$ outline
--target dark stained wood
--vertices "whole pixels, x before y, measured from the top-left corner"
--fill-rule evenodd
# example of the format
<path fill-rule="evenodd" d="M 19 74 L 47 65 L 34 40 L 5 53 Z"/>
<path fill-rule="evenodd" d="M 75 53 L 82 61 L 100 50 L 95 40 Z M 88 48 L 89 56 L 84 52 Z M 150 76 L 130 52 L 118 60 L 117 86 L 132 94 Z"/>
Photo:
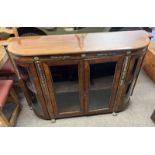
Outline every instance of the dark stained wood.
<path fill-rule="evenodd" d="M 123 62 L 123 57 L 121 56 L 113 56 L 112 58 L 110 57 L 106 57 L 90 59 L 86 59 L 86 64 L 87 62 L 86 67 L 87 71 L 86 72 L 86 80 L 85 78 L 86 86 L 85 90 L 86 92 L 86 109 L 87 113 L 91 113 L 91 114 L 99 112 L 110 111 L 112 111 L 112 105 L 113 107 L 116 91 L 117 91 L 118 83 L 121 71 L 121 67 Z M 101 109 L 93 110 L 89 111 L 88 109 L 89 103 L 89 93 L 90 85 L 89 87 L 90 83 L 89 85 L 90 81 L 89 83 L 90 79 L 89 81 L 90 73 L 90 69 L 89 65 L 92 64 L 102 63 L 106 63 L 107 62 L 116 62 L 116 67 L 114 76 L 112 86 L 112 90 L 109 102 L 109 105 L 108 110 L 106 109 Z"/>
<path fill-rule="evenodd" d="M 84 78 L 83 75 L 85 71 L 84 68 L 84 62 L 82 61 L 81 60 L 78 66 L 78 73 L 79 81 L 79 85 L 80 97 L 79 95 L 80 99 L 80 110 L 83 114 L 85 111 L 84 101 L 85 95 L 82 94 L 85 94 L 85 90 L 84 92 L 85 88 L 84 89 L 85 84 L 83 78 Z"/>
<path fill-rule="evenodd" d="M 79 115 L 83 113 L 84 111 L 83 107 L 84 103 L 84 96 L 83 98 L 84 90 L 84 85 L 82 81 L 83 79 L 83 65 L 82 61 L 76 60 L 71 60 L 73 61 L 67 60 L 61 61 L 56 60 L 56 62 L 54 59 L 54 62 L 49 59 L 50 60 L 46 60 L 46 62 L 42 62 L 44 67 L 46 79 L 47 79 L 48 87 L 49 92 L 52 103 L 53 106 L 55 110 L 54 109 L 55 113 L 54 111 L 55 115 L 55 117 L 60 116 L 58 115 L 64 116 L 78 114 L 76 115 L 80 114 Z M 60 113 L 58 112 L 56 100 L 55 95 L 55 91 L 53 85 L 53 81 L 52 74 L 49 70 L 49 67 L 53 66 L 54 64 L 54 66 L 67 65 L 76 65 L 74 64 L 78 65 L 78 72 L 79 84 L 78 88 L 79 86 L 80 106 L 80 112 L 68 112 Z"/>
<path fill-rule="evenodd" d="M 85 75 L 83 77 L 85 78 L 83 80 L 85 84 L 84 89 L 85 93 L 84 94 L 84 105 L 85 109 L 84 107 L 85 111 L 85 114 L 88 114 L 89 98 L 89 89 L 88 91 L 89 87 L 89 80 L 90 72 L 89 63 L 86 61 L 84 61 L 84 68 L 85 72 L 83 74 Z"/>
<path fill-rule="evenodd" d="M 131 96 L 132 96 L 134 89 L 138 79 L 138 76 L 141 70 L 143 63 L 146 53 L 142 53 L 144 54 L 139 55 L 139 59 L 137 69 L 135 73 L 135 79 L 132 89 Z"/>
<path fill-rule="evenodd" d="M 36 89 L 37 95 L 43 111 L 43 115 L 41 117 L 40 113 L 35 111 L 38 116 L 44 119 L 48 119 L 68 117 L 88 115 L 108 113 L 117 112 L 122 111 L 125 104 L 129 102 L 130 96 L 131 95 L 136 83 L 149 42 L 149 34 L 143 31 L 131 31 L 129 32 L 102 33 L 67 35 L 62 35 L 30 37 L 16 38 L 10 40 L 8 49 L 11 53 L 11 57 L 15 64 L 28 68 L 32 77 L 32 81 Z M 89 94 L 90 64 L 106 63 L 107 62 L 116 62 L 114 77 L 112 84 L 112 90 L 108 107 L 101 109 L 89 110 Z M 74 65 L 74 64 L 78 65 L 78 77 L 79 83 L 73 90 L 74 83 L 67 88 L 64 87 L 68 86 L 63 83 L 58 87 L 57 91 L 64 93 L 68 91 L 77 91 L 79 88 L 80 104 L 80 111 L 76 111 L 60 112 L 58 108 L 58 104 L 56 100 L 56 91 L 54 88 L 53 80 L 53 76 L 50 69 L 51 66 L 70 65 Z M 106 77 L 103 81 L 104 83 L 98 87 L 94 87 L 95 90 L 100 89 L 103 87 L 108 88 L 108 80 L 106 80 Z M 124 101 L 128 86 L 130 81 L 132 83 L 130 93 L 128 97 Z M 31 101 L 31 97 L 28 93 L 28 89 L 24 85 L 23 87 L 26 98 Z M 138 59 L 138 63 L 135 69 L 134 76 L 132 72 L 134 65 L 136 59 Z M 21 79 L 21 85 L 25 84 Z M 128 60 L 126 66 L 125 64 L 125 60 Z M 17 67 L 17 71 L 16 73 L 20 72 Z M 60 88 L 65 88 L 62 91 Z"/>
<path fill-rule="evenodd" d="M 53 80 L 51 75 L 47 64 L 44 63 L 42 64 L 44 69 L 45 75 L 48 85 L 52 86 L 49 88 L 48 86 L 48 90 L 50 95 L 49 97 L 50 97 L 51 104 L 53 108 L 54 117 L 55 116 L 56 116 L 58 112 L 56 111 L 58 111 L 57 108 L 55 98 L 55 93 L 53 87 Z"/>
<path fill-rule="evenodd" d="M 41 89 L 40 83 L 38 78 L 36 70 L 34 64 L 30 66 L 29 67 L 31 75 L 34 75 L 32 77 L 34 84 L 36 88 L 36 91 L 39 102 L 40 100 L 41 106 L 42 108 L 46 119 L 48 119 L 54 117 L 53 114 L 53 110 L 48 113 L 48 106 L 45 105 L 48 103 L 46 103 L 42 92 Z"/>
<path fill-rule="evenodd" d="M 121 67 L 123 63 L 123 58 L 125 57 L 120 57 L 118 60 L 115 71 L 115 73 L 113 82 L 113 86 L 111 100 L 109 106 L 109 111 L 112 112 L 113 112 L 113 107 L 115 103 L 115 100 L 117 92 L 119 86 L 119 82 L 118 81 L 120 80 L 121 72 L 122 71 Z"/>
<path fill-rule="evenodd" d="M 41 117 L 45 117 L 43 118 L 49 119 L 50 117 L 49 118 L 49 113 L 48 113 L 46 105 L 43 94 L 42 93 L 40 84 L 37 73 L 35 67 L 35 66 L 32 62 L 30 63 L 24 63 L 26 64 L 19 62 L 21 61 L 15 60 L 15 63 L 17 67 L 23 67 L 27 69 L 27 72 L 28 70 L 34 83 L 37 95 L 38 101 L 39 99 L 39 105 L 41 102 L 42 111 L 43 109 L 44 116 L 39 116 Z M 19 83 L 22 90 L 24 94 L 29 105 L 30 106 L 32 106 L 31 96 L 30 96 L 28 87 L 26 85 L 23 79 L 22 80 L 22 76 L 19 70 L 19 73 L 21 77 L 19 80 Z M 31 84 L 32 86 L 32 83 Z"/>
<path fill-rule="evenodd" d="M 132 94 L 136 84 L 138 76 L 139 75 L 143 60 L 144 55 L 143 52 L 140 54 L 138 53 L 136 56 L 135 54 L 130 56 L 130 61 L 128 67 L 128 71 L 126 76 L 125 83 L 123 86 L 120 86 L 117 92 L 116 99 L 113 109 L 113 111 L 121 111 L 122 108 L 123 110 L 123 104 L 125 95 L 128 87 L 129 85 L 129 81 L 131 81 L 131 86 L 129 92 L 130 90 L 129 98 L 126 100 L 129 102 L 130 97 Z M 137 66 L 134 66 L 134 62 L 135 64 L 136 59 L 138 59 Z M 132 75 L 132 70 L 135 69 L 135 71 Z M 124 104 L 128 104 L 126 103 L 124 103 Z M 134 68 L 135 67 L 137 68 Z"/>
<path fill-rule="evenodd" d="M 127 67 L 128 67 L 127 71 L 128 70 L 126 74 L 125 83 L 124 85 L 120 86 L 119 87 L 117 91 L 115 102 L 113 107 L 113 111 L 117 112 L 117 111 L 121 110 L 119 109 L 122 104 L 124 95 L 125 93 L 125 91 L 128 85 L 128 82 L 130 78 L 129 79 L 133 65 L 134 64 L 130 62 L 132 62 L 131 56 L 129 56 L 129 62 Z"/>

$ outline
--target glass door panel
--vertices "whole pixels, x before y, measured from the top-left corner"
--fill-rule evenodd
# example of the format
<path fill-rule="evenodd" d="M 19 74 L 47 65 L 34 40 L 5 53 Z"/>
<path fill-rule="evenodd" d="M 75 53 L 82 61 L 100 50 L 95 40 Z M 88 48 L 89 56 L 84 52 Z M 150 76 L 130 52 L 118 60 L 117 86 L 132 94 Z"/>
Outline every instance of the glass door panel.
<path fill-rule="evenodd" d="M 132 93 L 136 79 L 137 75 L 136 77 L 136 71 L 137 73 L 138 69 L 140 66 L 142 59 L 141 61 L 139 57 L 140 57 L 138 54 L 138 58 L 131 58 L 135 60 L 131 60 L 133 61 L 133 65 L 131 73 L 132 74 L 128 77 L 130 77 L 127 88 L 125 93 L 124 100 L 125 103 L 129 101 L 129 99 L 132 94 Z"/>
<path fill-rule="evenodd" d="M 26 87 L 28 91 L 27 91 L 29 95 L 31 101 L 32 107 L 37 114 L 41 116 L 45 116 L 44 115 L 41 105 L 40 100 L 38 98 L 37 91 L 34 84 L 32 77 L 29 71 L 29 67 L 26 67 L 20 66 L 19 65 L 17 66 L 20 73 L 22 79 L 25 84 Z"/>
<path fill-rule="evenodd" d="M 64 65 L 54 66 L 50 66 L 50 71 L 52 76 L 53 82 L 53 86 L 55 94 L 55 98 L 57 107 L 58 113 L 75 112 L 80 112 L 80 102 L 79 89 L 79 85 L 78 64 L 74 64 L 76 65 Z"/>
<path fill-rule="evenodd" d="M 89 103 L 88 110 L 91 111 L 95 110 L 108 109 L 109 107 L 109 103 L 112 92 L 112 88 L 115 71 L 116 66 L 117 62 L 103 62 L 105 63 L 90 64 L 90 74 L 89 79 L 90 77 L 89 84 Z"/>

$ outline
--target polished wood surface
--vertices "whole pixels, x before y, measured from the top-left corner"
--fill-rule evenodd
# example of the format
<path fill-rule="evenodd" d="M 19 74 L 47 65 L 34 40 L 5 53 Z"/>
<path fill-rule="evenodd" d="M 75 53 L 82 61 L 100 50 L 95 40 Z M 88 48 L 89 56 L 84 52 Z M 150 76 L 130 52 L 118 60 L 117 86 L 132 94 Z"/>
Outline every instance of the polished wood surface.
<path fill-rule="evenodd" d="M 1 45 L 0 48 L 0 70 L 1 68 L 4 64 L 8 58 L 8 56 L 5 50 Z"/>
<path fill-rule="evenodd" d="M 119 32 L 97 33 L 87 33 L 79 34 L 59 35 L 43 36 L 23 37 L 9 38 L 8 50 L 15 55 L 24 56 L 46 55 L 63 54 L 79 53 L 99 51 L 126 50 L 130 50 L 135 49 L 142 48 L 148 45 L 150 41 L 149 36 L 150 38 L 150 33 L 149 35 L 146 31 L 141 30 L 137 31 L 129 31 Z"/>
<path fill-rule="evenodd" d="M 11 27 L 10 29 L 5 27 L 0 27 L 0 33 L 6 33 L 13 34 L 14 32 L 14 31 Z"/>
<path fill-rule="evenodd" d="M 150 42 L 148 49 L 154 54 L 155 54 L 155 42 Z"/>
<path fill-rule="evenodd" d="M 17 31 L 17 28 L 14 27 L 10 28 L 4 27 L 0 27 L 0 33 L 3 33 L 14 34 L 17 38 L 19 35 Z"/>
<path fill-rule="evenodd" d="M 144 60 L 143 67 L 145 71 L 152 80 L 153 81 L 155 82 L 155 43 L 153 42 L 151 42 L 148 49 L 146 56 Z"/>
<path fill-rule="evenodd" d="M 4 41 L 0 41 L 0 69 L 2 67 L 8 58 L 8 56 L 5 50 L 2 46 L 3 44 L 7 44 L 7 40 L 2 40 Z M 17 28 L 14 27 L 9 29 L 10 28 L 0 27 L 0 33 L 5 33 L 14 34 L 15 37 L 18 37 L 19 35 L 17 31 Z"/>
<path fill-rule="evenodd" d="M 32 37 L 13 38 L 9 40 L 8 48 L 6 47 L 11 58 L 15 65 L 18 77 L 24 86 L 26 97 L 31 103 L 33 110 L 40 118 L 47 119 L 51 119 L 96 114 L 117 112 L 122 111 L 129 101 L 131 94 L 136 83 L 147 48 L 150 41 L 150 35 L 144 31 L 128 31 L 124 32 L 104 33 L 75 34 L 69 35 L 38 36 Z M 113 73 L 102 75 L 105 79 L 96 85 L 90 87 L 91 77 L 91 66 L 111 63 L 115 63 L 115 68 L 101 66 L 103 67 L 99 69 L 106 73 L 111 70 Z M 54 74 L 63 78 L 63 74 L 58 72 L 53 73 L 53 69 L 58 71 L 60 67 L 65 68 L 66 73 L 72 73 L 65 75 L 69 77 L 75 76 L 74 69 L 73 67 L 78 66 L 78 87 L 74 85 L 70 85 L 71 81 L 59 85 L 53 80 Z M 90 97 L 92 89 L 98 90 L 100 93 L 101 85 L 104 90 L 103 95 L 106 99 L 108 94 L 110 99 L 106 101 L 106 107 L 104 102 L 100 107 L 97 106 L 102 103 L 98 100 L 96 103 L 96 108 L 91 110 L 91 104 Z M 68 98 L 64 98 L 61 105 L 65 105 L 69 106 L 68 109 L 62 110 L 57 97 L 61 92 L 60 100 L 63 94 L 72 93 L 72 88 L 74 92 L 78 92 L 79 98 L 79 103 L 72 101 L 73 105 L 70 105 Z M 109 76 L 113 76 L 113 80 L 108 83 Z M 29 89 L 29 85 L 27 81 L 29 81 L 33 87 Z M 24 80 L 23 75 L 30 78 Z"/>

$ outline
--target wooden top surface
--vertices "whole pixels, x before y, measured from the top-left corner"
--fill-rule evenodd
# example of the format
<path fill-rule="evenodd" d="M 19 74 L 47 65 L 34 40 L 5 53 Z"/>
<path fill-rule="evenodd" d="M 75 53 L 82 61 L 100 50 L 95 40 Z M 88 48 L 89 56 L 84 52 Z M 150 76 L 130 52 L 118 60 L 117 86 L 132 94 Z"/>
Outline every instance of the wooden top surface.
<path fill-rule="evenodd" d="M 12 28 L 10 29 L 4 27 L 0 27 L 0 33 L 4 33 L 2 32 L 6 33 L 13 34 L 14 32 Z"/>
<path fill-rule="evenodd" d="M 149 47 L 149 51 L 153 53 L 155 56 L 155 42 L 150 42 Z"/>
<path fill-rule="evenodd" d="M 0 46 L 0 70 L 1 68 L 4 64 L 8 58 L 8 56 L 6 52 L 2 46 Z"/>
<path fill-rule="evenodd" d="M 92 33 L 73 34 L 61 35 L 40 36 L 30 37 L 22 37 L 10 38 L 8 42 L 8 50 L 15 55 L 24 56 L 49 55 L 60 54 L 78 53 L 81 53 L 95 51 L 101 51 L 122 50 L 128 50 L 141 48 L 146 46 L 149 44 L 150 40 L 149 38 L 150 36 L 147 32 L 142 30 L 137 30 L 139 31 L 126 31 L 122 32 Z"/>

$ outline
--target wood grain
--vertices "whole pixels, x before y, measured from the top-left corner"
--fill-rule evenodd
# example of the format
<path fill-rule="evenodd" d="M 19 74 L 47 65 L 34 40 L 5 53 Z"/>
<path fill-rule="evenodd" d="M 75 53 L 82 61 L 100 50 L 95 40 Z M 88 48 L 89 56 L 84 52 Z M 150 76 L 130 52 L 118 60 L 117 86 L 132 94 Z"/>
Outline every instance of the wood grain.
<path fill-rule="evenodd" d="M 143 67 L 145 71 L 152 80 L 153 81 L 155 82 L 155 43 L 151 42 L 153 43 L 150 43 L 146 56 L 144 60 Z"/>
<path fill-rule="evenodd" d="M 6 52 L 2 46 L 0 46 L 0 70 L 1 68 L 7 60 L 8 58 L 8 56 Z"/>
<path fill-rule="evenodd" d="M 148 45 L 150 40 L 149 37 L 151 36 L 147 32 L 142 30 L 137 30 L 139 31 L 125 31 L 121 32 L 93 33 L 73 34 L 61 35 L 39 36 L 24 37 L 20 37 L 10 38 L 8 42 L 8 50 L 15 55 L 24 56 L 46 55 L 65 54 L 71 54 L 88 52 L 101 51 L 122 50 L 130 50 L 135 49 L 142 48 Z"/>
<path fill-rule="evenodd" d="M 46 119 L 61 118 L 73 116 L 77 116 L 106 113 L 122 111 L 124 106 L 129 100 L 130 97 L 126 97 L 129 81 L 134 83 L 132 89 L 134 88 L 141 66 L 142 59 L 147 50 L 150 39 L 149 40 L 150 35 L 144 31 L 127 31 L 125 32 L 103 33 L 75 34 L 67 35 L 40 36 L 34 37 L 13 38 L 9 40 L 9 47 L 8 45 L 9 54 L 16 63 L 20 66 L 26 66 L 26 64 L 34 64 L 28 67 L 31 70 L 30 75 L 35 86 L 37 92 L 41 92 L 36 95 L 44 100 L 42 100 L 40 98 L 41 106 L 48 110 L 49 118 L 46 117 L 45 112 L 41 118 Z M 90 102 L 89 101 L 89 92 L 92 87 L 89 86 L 90 72 L 90 64 L 96 64 L 100 63 L 113 62 L 113 61 L 117 63 L 115 70 L 114 79 L 113 79 L 111 96 L 110 99 L 109 104 L 106 108 L 89 109 Z M 62 82 L 56 90 L 53 84 L 53 75 L 51 72 L 51 66 L 70 65 L 74 64 L 78 65 L 79 69 L 78 74 L 79 85 L 73 88 L 74 83 L 70 82 L 64 85 Z M 60 92 L 63 87 L 63 92 L 68 90 L 72 91 L 79 90 L 80 102 L 80 110 L 66 111 L 61 111 L 58 105 L 56 98 L 56 91 Z M 110 79 L 104 79 L 106 80 L 101 80 L 102 84 L 97 85 L 92 89 L 97 89 L 99 90 L 102 86 L 106 87 Z M 139 65 L 135 66 L 136 70 L 135 76 L 134 80 L 131 75 L 133 70 L 134 66 L 135 59 L 139 59 L 138 62 L 140 61 Z M 126 57 L 128 57 L 127 66 L 123 64 L 127 61 L 124 61 Z M 120 83 L 123 77 L 122 75 L 125 75 L 123 84 Z M 70 104 L 68 100 L 64 100 L 64 104 Z M 36 113 L 40 118 L 41 116 L 38 111 Z M 124 97 L 128 99 L 125 102 L 123 99 Z M 28 97 L 31 99 L 31 96 Z"/>
<path fill-rule="evenodd" d="M 7 44 L 7 40 L 2 40 L 4 41 L 0 41 L 0 69 L 2 67 L 8 58 L 8 56 L 5 50 L 2 46 L 3 44 Z M 14 27 L 10 29 L 2 27 L 0 27 L 0 33 L 4 33 L 5 31 L 5 33 L 14 34 L 16 38 L 17 37 L 19 36 L 16 28 Z"/>
<path fill-rule="evenodd" d="M 4 27 L 0 27 L 0 33 L 4 33 L 13 34 L 17 37 L 19 36 L 17 29 L 17 28 L 14 27 L 10 28 Z"/>

